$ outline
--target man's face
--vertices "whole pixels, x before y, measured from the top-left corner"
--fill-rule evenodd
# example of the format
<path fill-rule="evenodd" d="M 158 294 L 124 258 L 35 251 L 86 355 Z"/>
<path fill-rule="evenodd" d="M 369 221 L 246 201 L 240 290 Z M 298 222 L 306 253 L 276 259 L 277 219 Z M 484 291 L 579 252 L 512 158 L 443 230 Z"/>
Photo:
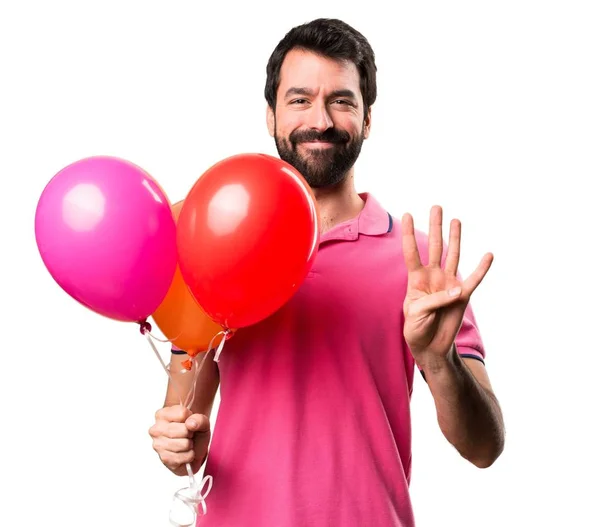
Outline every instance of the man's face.
<path fill-rule="evenodd" d="M 279 156 L 298 170 L 313 188 L 329 187 L 338 184 L 345 178 L 360 154 L 363 140 L 368 137 L 370 129 L 370 119 L 365 120 L 359 73 L 354 63 L 337 61 L 303 50 L 292 50 L 286 56 L 282 64 L 276 100 L 276 112 L 268 107 L 267 120 L 270 134 L 274 137 Z"/>

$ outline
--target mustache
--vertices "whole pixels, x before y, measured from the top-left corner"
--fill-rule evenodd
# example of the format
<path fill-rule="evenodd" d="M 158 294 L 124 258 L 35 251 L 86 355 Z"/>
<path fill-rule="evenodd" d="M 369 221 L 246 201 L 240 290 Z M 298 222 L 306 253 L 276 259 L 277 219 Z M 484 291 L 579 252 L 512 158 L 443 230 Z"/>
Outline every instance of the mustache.
<path fill-rule="evenodd" d="M 298 130 L 291 133 L 289 139 L 292 144 L 303 142 L 317 141 L 328 142 L 336 144 L 342 144 L 350 141 L 350 134 L 346 131 L 330 128 L 322 132 L 315 130 Z"/>

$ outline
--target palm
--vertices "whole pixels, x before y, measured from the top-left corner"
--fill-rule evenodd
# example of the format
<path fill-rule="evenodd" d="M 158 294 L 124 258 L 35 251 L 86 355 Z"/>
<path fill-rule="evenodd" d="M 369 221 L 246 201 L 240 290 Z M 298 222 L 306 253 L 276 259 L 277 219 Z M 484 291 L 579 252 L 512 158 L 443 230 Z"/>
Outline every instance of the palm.
<path fill-rule="evenodd" d="M 427 265 L 422 265 L 416 242 L 412 217 L 408 213 L 402 219 L 403 248 L 408 274 L 408 283 L 404 306 L 405 321 L 404 336 L 408 345 L 416 359 L 421 358 L 424 354 L 440 356 L 449 352 L 462 322 L 463 315 L 471 295 L 476 288 L 480 284 L 491 265 L 493 257 L 490 253 L 486 254 L 477 268 L 466 280 L 461 282 L 458 276 L 458 266 L 460 254 L 460 222 L 456 220 L 451 221 L 449 245 L 445 263 L 442 267 L 443 242 L 442 235 L 442 211 L 440 207 L 433 207 L 430 216 L 429 241 L 429 257 Z M 456 289 L 460 292 L 453 297 L 449 292 Z"/>

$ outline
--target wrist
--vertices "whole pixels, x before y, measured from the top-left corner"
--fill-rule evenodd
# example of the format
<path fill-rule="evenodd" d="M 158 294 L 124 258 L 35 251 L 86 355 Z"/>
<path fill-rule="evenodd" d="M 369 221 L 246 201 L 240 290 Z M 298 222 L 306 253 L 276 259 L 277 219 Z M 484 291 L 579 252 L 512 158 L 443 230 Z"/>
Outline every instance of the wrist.
<path fill-rule="evenodd" d="M 443 375 L 456 370 L 460 365 L 460 358 L 454 342 L 446 354 L 432 353 L 425 351 L 421 354 L 420 365 L 427 377 Z"/>

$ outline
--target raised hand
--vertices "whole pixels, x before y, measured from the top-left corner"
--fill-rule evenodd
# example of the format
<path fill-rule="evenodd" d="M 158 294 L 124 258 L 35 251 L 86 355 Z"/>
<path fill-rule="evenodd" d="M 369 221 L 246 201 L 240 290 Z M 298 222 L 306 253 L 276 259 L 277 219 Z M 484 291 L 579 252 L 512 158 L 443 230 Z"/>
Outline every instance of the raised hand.
<path fill-rule="evenodd" d="M 486 253 L 477 268 L 468 278 L 461 282 L 457 276 L 460 253 L 461 223 L 456 218 L 451 221 L 447 255 L 444 267 L 441 266 L 443 248 L 442 225 L 442 207 L 435 206 L 431 208 L 429 231 L 429 254 L 427 266 L 422 265 L 415 239 L 413 217 L 407 213 L 402 217 L 402 245 L 408 273 L 408 283 L 404 306 L 405 323 L 404 328 L 404 336 L 417 364 L 424 368 L 428 366 L 434 367 L 449 356 L 457 333 L 460 328 L 465 310 L 472 294 L 486 275 L 493 260 L 492 253 Z"/>

